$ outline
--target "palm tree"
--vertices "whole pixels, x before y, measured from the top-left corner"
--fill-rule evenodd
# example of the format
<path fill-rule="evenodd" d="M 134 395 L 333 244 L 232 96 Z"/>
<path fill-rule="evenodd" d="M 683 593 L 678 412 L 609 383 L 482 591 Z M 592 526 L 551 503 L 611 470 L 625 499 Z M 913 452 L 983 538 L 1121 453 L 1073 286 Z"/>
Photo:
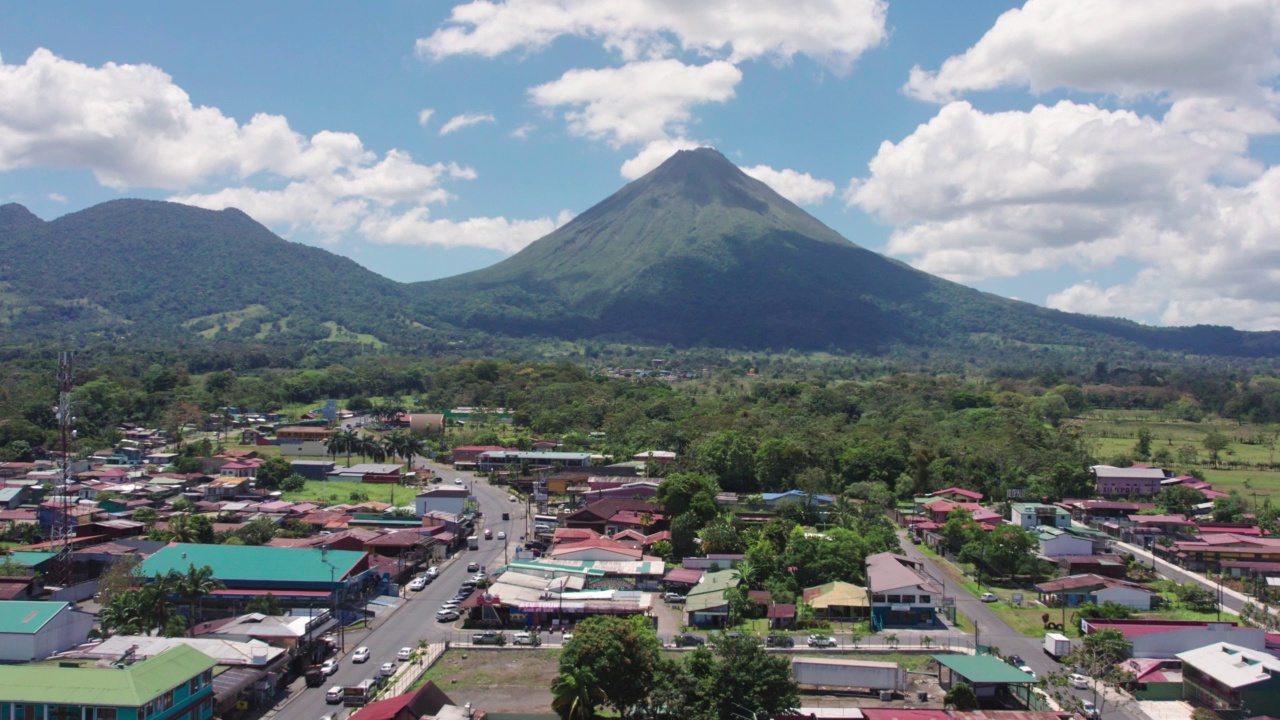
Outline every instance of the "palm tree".
<path fill-rule="evenodd" d="M 731 577 L 738 583 L 745 586 L 747 590 L 753 589 L 755 577 L 758 573 L 757 568 L 748 560 L 743 559 L 737 562 L 733 567 Z"/>
<path fill-rule="evenodd" d="M 346 432 L 341 428 L 334 428 L 324 442 L 326 449 L 336 463 L 337 456 L 345 451 Z"/>
<path fill-rule="evenodd" d="M 426 453 L 426 444 L 422 437 L 409 433 L 405 435 L 401 450 L 409 464 L 409 471 L 415 470 L 415 458 Z"/>
<path fill-rule="evenodd" d="M 173 591 L 185 601 L 189 608 L 189 615 L 192 627 L 198 622 L 199 608 L 199 603 L 204 597 L 225 586 L 213 576 L 212 569 L 207 565 L 196 568 L 192 563 L 186 573 L 181 575 L 174 572 L 175 580 Z"/>
<path fill-rule="evenodd" d="M 171 541 L 181 543 L 191 543 L 196 541 L 195 530 L 191 523 L 191 515 L 184 513 L 172 515 L 169 522 L 169 529 L 172 535 Z"/>
<path fill-rule="evenodd" d="M 554 680 L 551 686 L 553 697 L 552 708 L 565 720 L 589 720 L 596 716 L 596 707 L 604 703 L 607 698 L 591 672 L 587 668 L 576 667 L 560 673 Z"/>
<path fill-rule="evenodd" d="M 350 467 L 352 454 L 358 451 L 362 451 L 362 437 L 355 429 L 347 428 L 342 431 L 343 433 L 342 447 L 345 452 L 346 456 L 347 467 Z"/>
<path fill-rule="evenodd" d="M 362 436 L 359 441 L 359 448 L 360 454 L 365 456 L 375 463 L 379 463 L 385 461 L 386 457 L 386 450 L 380 440 L 372 437 Z"/>

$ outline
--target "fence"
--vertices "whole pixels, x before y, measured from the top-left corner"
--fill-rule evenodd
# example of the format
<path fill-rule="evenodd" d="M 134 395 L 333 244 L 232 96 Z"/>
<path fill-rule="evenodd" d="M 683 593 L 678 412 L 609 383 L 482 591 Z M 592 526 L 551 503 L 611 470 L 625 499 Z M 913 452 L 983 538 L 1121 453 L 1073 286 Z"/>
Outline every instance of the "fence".
<path fill-rule="evenodd" d="M 408 691 L 439 658 L 450 644 L 446 641 L 429 644 L 424 648 L 417 651 L 417 655 L 413 660 L 400 664 L 396 673 L 380 692 L 378 697 L 385 698 L 396 697 Z"/>
<path fill-rule="evenodd" d="M 839 653 L 942 652 L 973 653 L 973 637 L 949 633 L 930 633 L 918 631 L 891 632 L 860 636 L 855 643 L 852 634 L 816 634 L 834 639 L 835 646 L 818 648 L 809 644 L 810 634 L 800 632 L 787 635 L 795 644 L 790 648 L 781 647 L 770 649 L 804 651 L 821 649 L 825 652 Z M 515 643 L 515 634 L 522 631 L 502 630 L 506 642 L 500 646 L 490 642 L 476 644 L 473 637 L 481 631 L 456 631 L 449 633 L 447 641 L 449 647 L 479 647 L 509 649 L 560 648 L 565 643 L 564 634 L 543 632 L 538 635 L 539 646 Z M 719 632 L 706 633 L 662 634 L 657 635 L 665 648 L 694 647 L 690 644 L 678 643 L 678 639 L 686 635 L 693 635 L 709 643 Z M 765 644 L 765 636 L 748 633 L 742 633 Z"/>

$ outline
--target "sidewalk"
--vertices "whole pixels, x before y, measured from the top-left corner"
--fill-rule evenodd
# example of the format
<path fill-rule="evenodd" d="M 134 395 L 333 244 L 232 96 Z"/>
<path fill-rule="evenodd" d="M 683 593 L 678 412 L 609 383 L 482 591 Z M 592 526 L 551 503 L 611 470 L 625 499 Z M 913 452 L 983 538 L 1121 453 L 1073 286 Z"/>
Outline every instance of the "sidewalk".
<path fill-rule="evenodd" d="M 1186 575 L 1215 592 L 1219 590 L 1218 582 L 1211 580 L 1200 574 L 1179 566 L 1173 565 L 1167 561 L 1154 557 L 1151 552 L 1128 543 L 1114 541 L 1112 546 L 1133 555 L 1135 558 L 1144 559 L 1148 562 L 1155 562 L 1157 568 L 1162 565 L 1175 569 L 1179 572 Z M 1247 603 L 1257 604 L 1253 598 L 1223 585 L 1221 591 L 1223 595 L 1231 597 L 1242 604 Z M 1224 605 L 1222 610 L 1237 614 L 1236 610 L 1229 608 Z"/>

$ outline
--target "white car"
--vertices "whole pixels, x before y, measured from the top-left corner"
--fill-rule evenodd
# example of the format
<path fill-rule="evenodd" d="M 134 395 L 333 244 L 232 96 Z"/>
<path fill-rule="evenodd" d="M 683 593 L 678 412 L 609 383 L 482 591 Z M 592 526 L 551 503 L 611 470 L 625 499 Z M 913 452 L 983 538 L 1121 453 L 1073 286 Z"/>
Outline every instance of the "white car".
<path fill-rule="evenodd" d="M 508 537 L 505 531 L 499 531 L 496 536 L 498 540 L 504 540 Z"/>
<path fill-rule="evenodd" d="M 380 667 L 379 672 L 382 677 L 389 677 L 395 674 L 397 668 L 395 664 L 390 662 L 385 662 Z"/>
<path fill-rule="evenodd" d="M 438 567 L 434 566 L 426 570 L 425 576 L 433 579 L 437 577 L 439 573 Z"/>
<path fill-rule="evenodd" d="M 370 652 L 369 648 L 361 646 L 354 651 L 351 659 L 353 663 L 362 663 L 368 661 L 370 658 Z"/>
<path fill-rule="evenodd" d="M 1096 707 L 1092 701 L 1084 700 L 1082 703 L 1082 714 L 1091 720 L 1098 718 L 1099 714 Z"/>
<path fill-rule="evenodd" d="M 836 639 L 832 636 L 826 635 L 815 634 L 809 636 L 807 642 L 810 647 L 836 647 L 837 643 Z"/>
<path fill-rule="evenodd" d="M 449 622 L 458 620 L 460 617 L 460 613 L 456 610 L 444 610 L 437 613 L 437 622 Z"/>
<path fill-rule="evenodd" d="M 527 632 L 517 632 L 512 635 L 512 645 L 533 645 L 532 635 Z"/>
<path fill-rule="evenodd" d="M 339 666 L 338 660 L 331 658 L 324 661 L 321 666 L 321 670 L 326 676 L 330 676 L 335 673 Z"/>
<path fill-rule="evenodd" d="M 411 591 L 421 591 L 426 587 L 427 581 L 425 577 L 418 577 L 411 581 L 407 588 Z"/>
<path fill-rule="evenodd" d="M 397 653 L 397 661 L 408 661 L 411 656 L 413 651 L 411 647 L 402 647 Z"/>
<path fill-rule="evenodd" d="M 517 501 L 516 497 L 512 495 L 509 495 L 508 498 L 509 502 L 513 502 L 513 503 Z"/>
<path fill-rule="evenodd" d="M 989 592 L 985 592 L 979 598 L 981 602 L 988 603 L 998 602 L 998 597 L 993 593 Z"/>
<path fill-rule="evenodd" d="M 463 483 L 462 479 L 460 478 L 455 478 L 454 480 L 454 484 L 458 485 L 462 485 Z"/>
<path fill-rule="evenodd" d="M 1026 665 L 1023 665 L 1018 667 L 1019 670 L 1031 676 L 1033 679 L 1037 677 L 1035 672 L 1031 667 Z"/>
<path fill-rule="evenodd" d="M 562 633 L 562 643 L 566 643 L 573 639 L 574 634 L 570 632 L 571 633 Z"/>
<path fill-rule="evenodd" d="M 440 612 L 450 611 L 454 610 L 458 607 L 460 603 L 454 600 L 451 600 L 444 603 L 440 608 Z"/>
<path fill-rule="evenodd" d="M 1089 689 L 1090 678 L 1088 676 L 1077 673 L 1070 676 L 1070 681 L 1074 689 Z"/>

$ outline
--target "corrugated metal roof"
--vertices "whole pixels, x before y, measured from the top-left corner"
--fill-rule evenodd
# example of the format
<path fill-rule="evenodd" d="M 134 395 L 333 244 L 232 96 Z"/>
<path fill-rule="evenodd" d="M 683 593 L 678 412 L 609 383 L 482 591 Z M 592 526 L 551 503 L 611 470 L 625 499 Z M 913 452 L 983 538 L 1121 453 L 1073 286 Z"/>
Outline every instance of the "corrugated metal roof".
<path fill-rule="evenodd" d="M 1026 673 L 993 656 L 987 655 L 932 655 L 933 659 L 974 683 L 1027 684 L 1034 684 L 1037 680 Z"/>

